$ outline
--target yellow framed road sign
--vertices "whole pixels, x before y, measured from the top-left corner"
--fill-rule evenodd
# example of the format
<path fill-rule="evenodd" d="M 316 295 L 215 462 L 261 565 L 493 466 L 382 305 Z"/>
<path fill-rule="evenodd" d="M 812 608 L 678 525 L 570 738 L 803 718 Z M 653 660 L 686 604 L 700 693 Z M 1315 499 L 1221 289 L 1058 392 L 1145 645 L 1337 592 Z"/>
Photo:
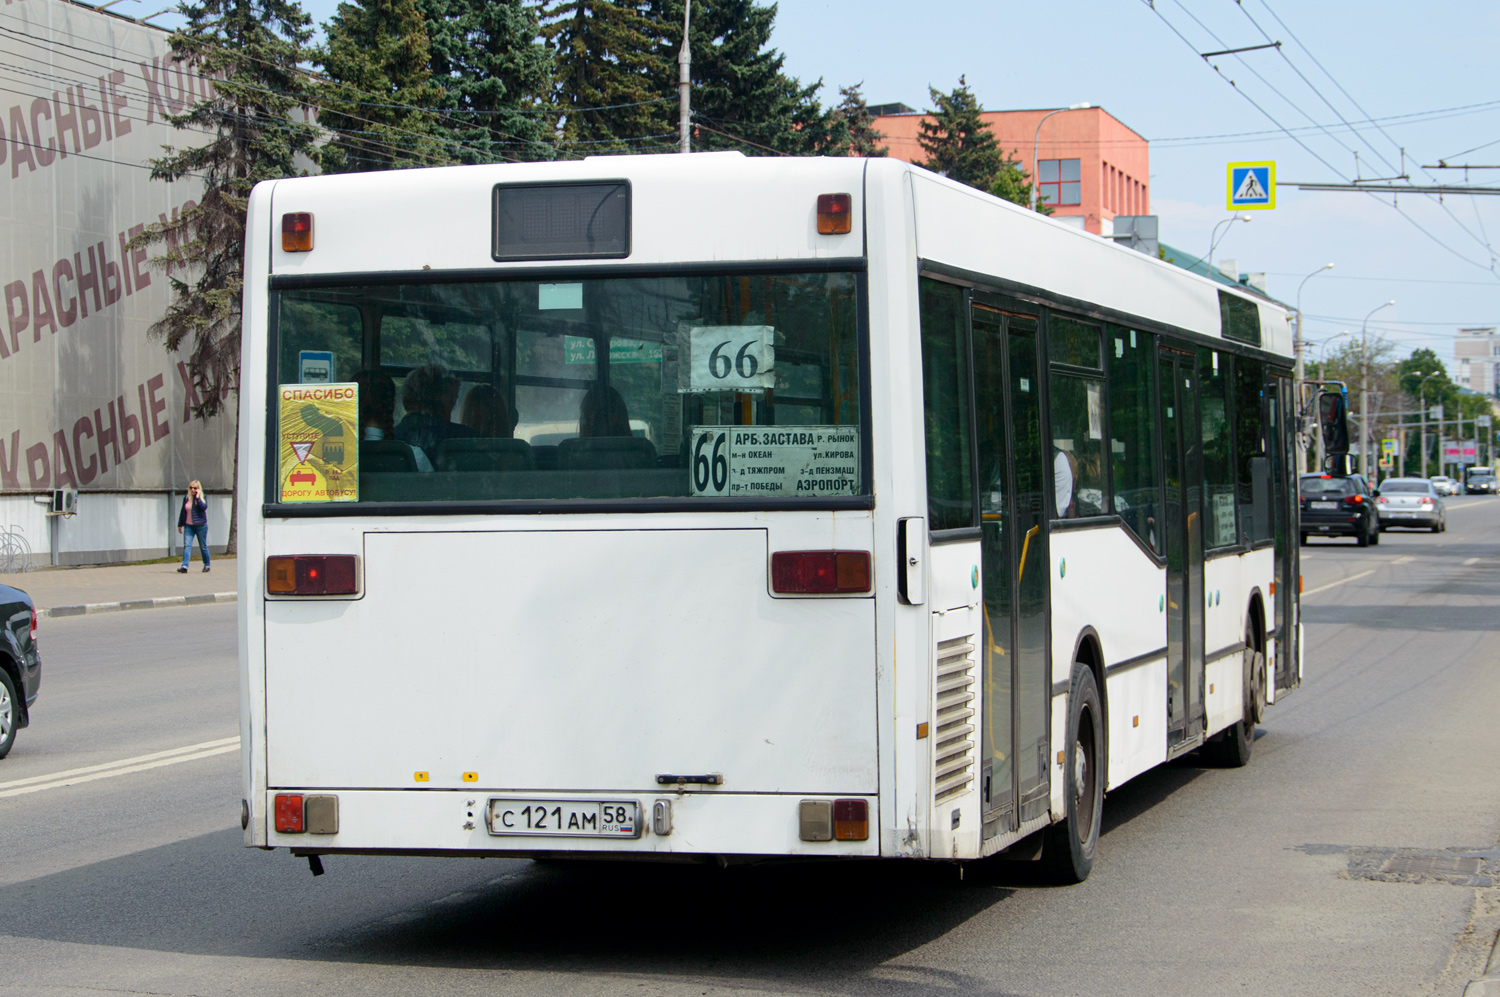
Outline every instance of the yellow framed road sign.
<path fill-rule="evenodd" d="M 1230 211 L 1249 210 L 1271 210 L 1275 208 L 1275 190 L 1276 182 L 1274 161 L 1228 163 L 1226 174 L 1226 205 Z"/>

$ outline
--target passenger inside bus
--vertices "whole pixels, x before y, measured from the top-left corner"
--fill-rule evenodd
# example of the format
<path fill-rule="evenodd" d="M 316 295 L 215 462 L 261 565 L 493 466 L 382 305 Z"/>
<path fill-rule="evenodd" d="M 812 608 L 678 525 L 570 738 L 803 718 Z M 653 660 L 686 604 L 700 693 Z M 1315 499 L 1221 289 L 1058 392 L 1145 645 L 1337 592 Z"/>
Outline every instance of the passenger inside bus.
<path fill-rule="evenodd" d="M 504 396 L 493 386 L 488 384 L 479 384 L 471 388 L 464 400 L 461 417 L 462 424 L 473 430 L 479 438 L 512 438 L 515 424 Z"/>
<path fill-rule="evenodd" d="M 459 380 L 440 365 L 429 364 L 413 370 L 407 377 L 401 396 L 407 413 L 393 431 L 396 438 L 424 451 L 430 458 L 440 443 L 447 439 L 472 437 L 477 435 L 471 427 L 450 421 L 459 390 Z"/>
<path fill-rule="evenodd" d="M 393 438 L 394 411 L 396 394 L 395 382 L 387 372 L 377 369 L 355 373 L 353 380 L 358 387 L 360 434 L 360 468 L 367 472 L 398 471 L 432 471 L 433 467 L 423 451 Z"/>
<path fill-rule="evenodd" d="M 627 437 L 632 435 L 628 411 L 622 395 L 612 386 L 596 381 L 584 395 L 580 403 L 579 438 L 604 437 Z"/>

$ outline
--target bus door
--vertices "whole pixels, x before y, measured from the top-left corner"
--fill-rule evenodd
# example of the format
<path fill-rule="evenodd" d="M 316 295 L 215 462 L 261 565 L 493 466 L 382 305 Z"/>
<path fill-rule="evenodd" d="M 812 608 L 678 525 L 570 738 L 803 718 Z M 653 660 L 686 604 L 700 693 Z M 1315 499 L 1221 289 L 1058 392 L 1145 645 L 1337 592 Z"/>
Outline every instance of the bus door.
<path fill-rule="evenodd" d="M 1197 393 L 1199 389 L 1196 355 L 1163 346 L 1159 355 L 1160 388 L 1166 492 L 1167 617 L 1168 677 L 1168 749 L 1197 742 L 1204 732 L 1204 626 L 1201 427 L 1199 419 Z"/>
<path fill-rule="evenodd" d="M 1295 666 L 1297 631 L 1294 612 L 1298 571 L 1297 560 L 1299 549 L 1297 538 L 1298 497 L 1293 471 L 1298 443 L 1296 437 L 1295 402 L 1290 380 L 1284 377 L 1271 377 L 1266 388 L 1266 404 L 1272 472 L 1272 509 L 1275 546 L 1273 617 L 1276 640 L 1274 667 L 1274 690 L 1289 689 L 1299 684 Z"/>
<path fill-rule="evenodd" d="M 1037 316 L 976 303 L 972 310 L 976 429 L 982 530 L 984 742 L 984 838 L 1006 833 L 1046 810 L 1049 791 L 1047 714 L 1049 691 L 1047 663 L 1048 587 L 1045 488 L 1049 480 L 1040 416 Z"/>

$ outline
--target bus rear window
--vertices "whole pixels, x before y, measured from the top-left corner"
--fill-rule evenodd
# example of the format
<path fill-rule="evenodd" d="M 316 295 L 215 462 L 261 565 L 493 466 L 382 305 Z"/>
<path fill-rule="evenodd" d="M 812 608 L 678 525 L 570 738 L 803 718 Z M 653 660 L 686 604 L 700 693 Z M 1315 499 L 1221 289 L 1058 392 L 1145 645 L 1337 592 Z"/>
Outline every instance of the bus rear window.
<path fill-rule="evenodd" d="M 841 272 L 465 283 L 376 283 L 353 287 L 303 288 L 278 291 L 274 367 L 278 398 L 270 414 L 269 502 L 429 503 L 463 501 L 677 498 L 822 501 L 867 494 L 855 274 Z"/>

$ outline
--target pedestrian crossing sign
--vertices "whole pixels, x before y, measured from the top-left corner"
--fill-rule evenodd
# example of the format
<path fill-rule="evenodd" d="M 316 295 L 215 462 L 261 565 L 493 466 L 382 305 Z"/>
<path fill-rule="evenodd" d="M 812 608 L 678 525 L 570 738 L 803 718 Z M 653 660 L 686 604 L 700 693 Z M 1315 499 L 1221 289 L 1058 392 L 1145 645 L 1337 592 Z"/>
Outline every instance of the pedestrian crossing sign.
<path fill-rule="evenodd" d="M 1275 161 L 1227 163 L 1227 209 L 1232 210 L 1269 210 L 1275 208 Z"/>

